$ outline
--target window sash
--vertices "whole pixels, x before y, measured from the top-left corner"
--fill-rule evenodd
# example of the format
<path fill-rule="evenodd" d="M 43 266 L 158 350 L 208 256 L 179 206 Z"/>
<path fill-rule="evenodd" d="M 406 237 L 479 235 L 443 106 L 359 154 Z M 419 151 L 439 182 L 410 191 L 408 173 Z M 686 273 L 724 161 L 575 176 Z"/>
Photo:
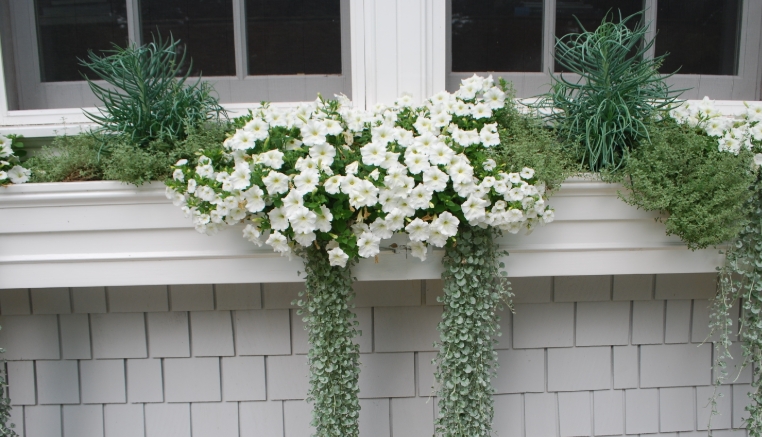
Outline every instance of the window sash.
<path fill-rule="evenodd" d="M 677 89 L 692 88 L 683 94 L 682 99 L 700 99 L 707 95 L 714 99 L 735 100 L 739 99 L 754 100 L 760 99 L 762 72 L 762 2 L 745 0 L 741 4 L 741 16 L 737 74 L 725 76 L 713 75 L 697 75 L 677 74 L 666 81 Z M 532 97 L 545 92 L 549 89 L 550 78 L 547 72 L 552 71 L 554 63 L 553 53 L 555 42 L 554 36 L 556 0 L 543 0 L 543 42 L 542 65 L 543 73 L 533 72 L 452 72 L 452 34 L 451 29 L 452 15 L 451 2 L 447 0 L 446 83 L 447 89 L 452 91 L 457 89 L 461 80 L 475 74 L 500 76 L 513 83 L 518 97 Z M 656 12 L 657 0 L 644 0 L 644 20 L 655 24 L 649 28 L 647 38 L 653 38 L 655 34 Z M 653 57 L 656 48 L 652 47 L 647 55 Z"/>

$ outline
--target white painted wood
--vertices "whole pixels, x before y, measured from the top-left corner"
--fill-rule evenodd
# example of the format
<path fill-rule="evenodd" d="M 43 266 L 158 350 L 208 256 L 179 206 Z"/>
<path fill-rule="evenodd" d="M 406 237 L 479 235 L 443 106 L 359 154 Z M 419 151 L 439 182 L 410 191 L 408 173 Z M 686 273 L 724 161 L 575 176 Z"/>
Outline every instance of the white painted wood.
<path fill-rule="evenodd" d="M 115 182 L 70 183 L 17 185 L 0 189 L 0 283 L 0 289 L 21 288 L 217 283 L 303 282 L 297 272 L 303 268 L 302 260 L 279 257 L 266 247 L 259 248 L 243 239 L 240 227 L 233 227 L 211 237 L 196 233 L 187 218 L 164 197 L 164 185 L 155 182 L 139 188 Z M 556 209 L 556 222 L 536 230 L 529 236 L 507 235 L 498 242 L 512 254 L 505 259 L 509 277 L 531 276 L 590 275 L 712 272 L 724 260 L 716 249 L 691 251 L 677 238 L 664 236 L 664 226 L 654 221 L 657 214 L 638 210 L 616 199 L 618 186 L 575 178 L 566 182 L 550 202 Z M 435 279 L 440 277 L 442 250 L 435 250 L 424 263 L 403 252 L 384 249 L 377 260 L 362 260 L 354 270 L 358 280 Z M 395 237 L 398 243 L 405 243 L 401 237 Z"/>

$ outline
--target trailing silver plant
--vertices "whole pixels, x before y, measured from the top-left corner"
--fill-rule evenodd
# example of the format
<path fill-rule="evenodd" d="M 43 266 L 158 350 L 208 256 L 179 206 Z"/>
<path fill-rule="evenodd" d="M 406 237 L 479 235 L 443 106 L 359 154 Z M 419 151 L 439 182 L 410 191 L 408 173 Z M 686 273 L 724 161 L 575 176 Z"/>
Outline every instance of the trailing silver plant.
<path fill-rule="evenodd" d="M 762 374 L 762 289 L 762 176 L 758 176 L 756 182 L 752 187 L 755 193 L 751 201 L 750 220 L 726 253 L 725 265 L 719 270 L 719 278 L 718 293 L 713 302 L 710 313 L 710 330 L 719 337 L 715 342 L 715 365 L 716 371 L 715 386 L 719 387 L 726 379 L 735 377 L 736 373 L 728 375 L 726 360 L 733 358 L 730 354 L 731 336 L 737 334 L 742 344 L 743 356 L 742 367 L 752 364 L 753 374 L 752 390 L 749 394 L 751 402 L 746 408 L 748 415 L 745 422 L 750 437 L 762 437 Z M 733 326 L 731 310 L 735 301 L 742 302 L 738 327 Z M 713 415 L 717 413 L 717 393 L 711 400 Z"/>
<path fill-rule="evenodd" d="M 443 282 L 444 295 L 438 300 L 444 304 L 443 318 L 438 327 L 441 337 L 438 354 L 434 362 L 439 365 L 435 375 L 439 387 L 437 391 L 440 412 L 436 421 L 436 434 L 447 437 L 472 437 L 492 435 L 492 423 L 494 412 L 492 396 L 494 392 L 491 382 L 496 373 L 497 357 L 494 346 L 500 333 L 498 312 L 505 303 L 509 305 L 512 294 L 504 271 L 498 271 L 504 266 L 497 258 L 502 255 L 492 237 L 493 230 L 461 225 L 456 241 L 445 246 Z"/>
<path fill-rule="evenodd" d="M 300 293 L 298 314 L 304 317 L 310 345 L 308 360 L 310 372 L 310 385 L 307 400 L 313 404 L 312 421 L 317 437 L 327 437 L 331 436 L 354 437 L 359 436 L 358 420 L 360 407 L 358 398 L 359 388 L 359 346 L 352 340 L 358 333 L 351 302 L 354 294 L 349 263 L 344 267 L 330 265 L 328 255 L 325 250 L 311 246 L 301 251 L 300 256 L 305 260 L 306 284 L 305 291 Z"/>

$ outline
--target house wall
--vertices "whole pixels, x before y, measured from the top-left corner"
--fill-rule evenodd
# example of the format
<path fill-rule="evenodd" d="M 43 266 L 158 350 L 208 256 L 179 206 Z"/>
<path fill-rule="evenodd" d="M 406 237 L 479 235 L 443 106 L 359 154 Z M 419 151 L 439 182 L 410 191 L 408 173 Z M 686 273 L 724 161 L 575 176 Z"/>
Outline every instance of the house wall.
<path fill-rule="evenodd" d="M 310 436 L 310 406 L 303 400 L 307 392 L 306 332 L 291 303 L 303 283 L 203 285 L 0 290 L 0 346 L 5 346 L 13 416 L 22 437 L 157 437 Z M 708 302 L 715 290 L 713 274 L 603 276 L 518 278 L 514 280 L 516 314 L 504 313 L 498 351 L 500 366 L 495 384 L 495 432 L 500 437 L 558 437 L 661 433 L 676 437 L 705 432 L 708 414 L 707 400 L 711 392 L 712 345 L 699 345 L 708 336 Z M 361 436 L 419 437 L 432 435 L 436 400 L 431 398 L 437 322 L 443 309 L 435 300 L 441 289 L 440 280 L 364 282 L 356 283 L 362 369 L 360 381 Z M 724 386 L 713 428 L 725 430 L 741 426 L 752 374 L 746 368 L 733 383 Z M 745 430 L 717 433 L 722 436 L 744 436 Z"/>

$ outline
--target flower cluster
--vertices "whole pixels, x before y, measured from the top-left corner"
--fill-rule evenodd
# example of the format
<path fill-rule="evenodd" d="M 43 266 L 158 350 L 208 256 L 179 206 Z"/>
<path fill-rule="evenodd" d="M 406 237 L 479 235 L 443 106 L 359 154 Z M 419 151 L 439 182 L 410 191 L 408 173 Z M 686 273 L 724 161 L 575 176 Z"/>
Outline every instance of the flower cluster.
<path fill-rule="evenodd" d="M 762 104 L 751 105 L 747 103 L 745 113 L 739 118 L 730 118 L 723 116 L 715 106 L 715 102 L 706 97 L 701 102 L 697 103 L 686 102 L 680 106 L 671 110 L 670 115 L 678 122 L 702 129 L 707 135 L 718 139 L 718 149 L 722 152 L 730 152 L 736 155 L 743 149 L 756 152 L 755 161 L 758 165 L 762 163 L 762 126 Z"/>
<path fill-rule="evenodd" d="M 0 135 L 0 185 L 5 185 L 10 183 L 19 184 L 27 182 L 32 172 L 18 164 L 18 159 L 13 149 L 13 138 Z"/>
<path fill-rule="evenodd" d="M 193 219 L 197 231 L 212 234 L 224 226 L 244 223 L 244 237 L 259 245 L 266 243 L 276 252 L 290 256 L 294 249 L 314 245 L 327 249 L 332 265 L 344 266 L 349 259 L 373 257 L 379 253 L 381 240 L 390 238 L 396 232 L 407 232 L 413 256 L 425 259 L 429 245 L 442 248 L 457 233 L 460 222 L 516 233 L 553 220 L 553 211 L 546 205 L 545 188 L 530 168 L 509 174 L 490 157 L 490 148 L 501 143 L 497 122 L 500 111 L 506 110 L 504 84 L 496 85 L 491 78 L 474 77 L 464 80 L 456 93 L 441 92 L 415 107 L 410 96 L 403 96 L 390 106 L 378 105 L 370 111 L 354 108 L 344 95 L 335 100 L 319 100 L 288 110 L 264 105 L 235 121 L 237 129 L 220 147 L 201 151 L 195 162 L 178 161 L 167 189 L 167 195 Z"/>

